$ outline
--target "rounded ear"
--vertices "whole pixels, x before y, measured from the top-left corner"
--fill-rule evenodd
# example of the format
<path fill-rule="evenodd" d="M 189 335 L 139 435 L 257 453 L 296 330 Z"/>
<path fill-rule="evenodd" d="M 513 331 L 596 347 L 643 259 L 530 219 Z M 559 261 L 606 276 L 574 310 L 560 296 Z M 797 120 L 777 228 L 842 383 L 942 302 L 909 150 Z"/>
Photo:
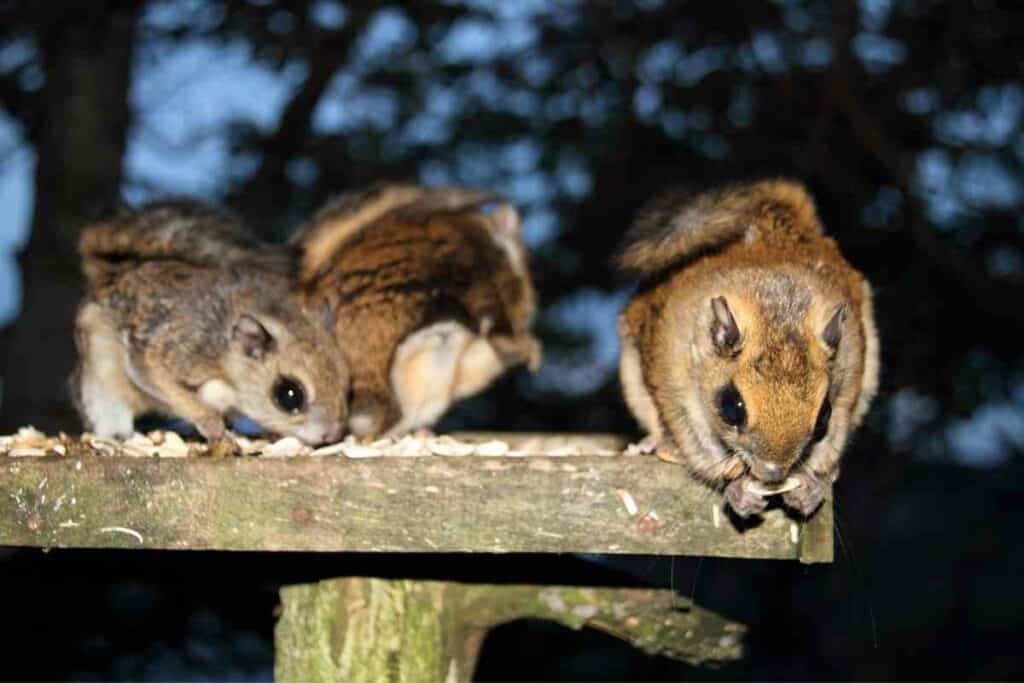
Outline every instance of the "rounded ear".
<path fill-rule="evenodd" d="M 840 343 L 845 322 L 847 317 L 849 306 L 845 302 L 837 306 L 821 333 L 821 338 L 825 345 L 831 353 L 835 353 Z"/>
<path fill-rule="evenodd" d="M 242 315 L 235 324 L 232 330 L 232 340 L 239 345 L 246 356 L 259 361 L 275 348 L 275 340 L 268 330 L 255 318 L 249 315 Z"/>
<path fill-rule="evenodd" d="M 733 355 L 740 347 L 740 331 L 725 297 L 719 296 L 711 299 L 711 304 L 713 315 L 710 332 L 713 344 L 718 352 L 727 355 Z"/>
<path fill-rule="evenodd" d="M 490 216 L 495 228 L 499 233 L 509 235 L 518 235 L 520 231 L 521 219 L 518 210 L 512 205 L 504 201 L 494 200 L 482 204 L 478 207 L 480 212 Z"/>
<path fill-rule="evenodd" d="M 330 332 L 334 332 L 337 320 L 335 313 L 328 300 L 324 299 L 316 309 L 317 319 L 323 328 Z"/>

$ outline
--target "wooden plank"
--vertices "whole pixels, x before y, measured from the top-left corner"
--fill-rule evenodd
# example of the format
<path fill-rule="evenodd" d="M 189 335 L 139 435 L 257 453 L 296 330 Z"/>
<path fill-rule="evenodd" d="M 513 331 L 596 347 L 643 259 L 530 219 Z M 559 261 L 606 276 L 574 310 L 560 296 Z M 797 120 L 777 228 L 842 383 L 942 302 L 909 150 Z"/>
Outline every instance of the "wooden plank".
<path fill-rule="evenodd" d="M 509 457 L 433 457 L 151 458 L 75 455 L 63 457 L 0 457 L 0 546 L 321 551 L 626 553 L 784 559 L 826 563 L 832 560 L 831 502 L 808 523 L 795 521 L 776 508 L 742 531 L 722 512 L 721 497 L 695 482 L 678 466 L 639 456 Z"/>

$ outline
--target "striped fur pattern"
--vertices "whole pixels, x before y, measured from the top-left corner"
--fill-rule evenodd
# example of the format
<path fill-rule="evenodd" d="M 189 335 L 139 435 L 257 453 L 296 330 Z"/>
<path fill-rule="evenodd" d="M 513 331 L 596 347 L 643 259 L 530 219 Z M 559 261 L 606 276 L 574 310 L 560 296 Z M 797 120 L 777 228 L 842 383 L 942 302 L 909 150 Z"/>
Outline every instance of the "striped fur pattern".
<path fill-rule="evenodd" d="M 338 321 L 334 333 L 354 372 L 350 428 L 359 435 L 394 434 L 432 425 L 455 400 L 480 392 L 509 367 L 523 364 L 535 369 L 540 360 L 540 345 L 530 332 L 536 304 L 524 246 L 519 235 L 519 215 L 513 207 L 492 193 L 466 188 L 434 188 L 404 183 L 376 185 L 363 191 L 346 194 L 328 204 L 292 241 L 300 250 L 300 282 L 309 307 L 327 306 Z"/>

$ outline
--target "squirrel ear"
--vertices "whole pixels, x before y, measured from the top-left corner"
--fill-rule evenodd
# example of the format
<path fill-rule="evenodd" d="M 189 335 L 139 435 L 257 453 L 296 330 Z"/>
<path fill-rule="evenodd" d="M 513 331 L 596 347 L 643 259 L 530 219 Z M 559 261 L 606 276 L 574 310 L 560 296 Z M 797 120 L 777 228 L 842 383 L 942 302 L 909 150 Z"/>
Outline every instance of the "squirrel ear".
<path fill-rule="evenodd" d="M 518 210 L 508 202 L 500 200 L 492 200 L 479 205 L 478 209 L 482 213 L 489 215 L 498 233 L 501 234 L 514 236 L 519 234 L 520 230 L 521 220 Z"/>
<path fill-rule="evenodd" d="M 841 340 L 844 324 L 847 317 L 848 307 L 848 303 L 841 303 L 836 309 L 825 326 L 821 334 L 821 339 L 832 353 L 836 351 Z"/>
<path fill-rule="evenodd" d="M 711 300 L 713 318 L 710 331 L 713 343 L 717 351 L 724 354 L 733 354 L 738 348 L 740 340 L 740 332 L 736 322 L 725 297 L 719 296 Z"/>
<path fill-rule="evenodd" d="M 250 315 L 242 315 L 236 323 L 232 331 L 233 338 L 241 347 L 246 356 L 259 361 L 268 353 L 272 351 L 275 345 L 275 341 L 273 337 L 261 323 Z"/>
<path fill-rule="evenodd" d="M 333 333 L 337 321 L 335 313 L 328 300 L 324 299 L 316 309 L 317 317 L 322 327 L 328 331 Z"/>

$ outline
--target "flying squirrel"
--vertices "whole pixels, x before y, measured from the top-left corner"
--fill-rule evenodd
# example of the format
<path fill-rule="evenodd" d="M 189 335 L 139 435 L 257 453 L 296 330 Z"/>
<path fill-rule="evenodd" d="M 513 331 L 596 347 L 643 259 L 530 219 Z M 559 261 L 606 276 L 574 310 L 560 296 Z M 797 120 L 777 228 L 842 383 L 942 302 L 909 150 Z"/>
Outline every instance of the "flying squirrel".
<path fill-rule="evenodd" d="M 661 457 L 685 465 L 694 477 L 723 492 L 727 503 L 741 518 L 761 513 L 767 505 L 767 495 L 782 492 L 785 505 L 808 517 L 815 511 L 838 476 L 841 457 L 850 434 L 862 420 L 877 389 L 880 350 L 868 281 L 843 258 L 835 241 L 825 236 L 811 196 L 801 184 L 784 178 L 733 185 L 701 194 L 673 191 L 654 199 L 640 214 L 628 232 L 617 265 L 642 281 L 618 320 L 621 342 L 620 377 L 626 403 L 648 436 L 642 443 Z"/>
<path fill-rule="evenodd" d="M 394 435 L 432 426 L 454 402 L 482 391 L 508 368 L 521 364 L 535 370 L 541 359 L 541 345 L 529 330 L 537 306 L 516 209 L 495 194 L 467 188 L 433 188 L 411 183 L 382 183 L 341 195 L 324 206 L 291 240 L 300 252 L 299 283 L 308 307 L 327 306 L 339 321 L 334 334 L 353 371 L 349 431 L 359 436 Z"/>
<path fill-rule="evenodd" d="M 250 418 L 274 433 L 294 436 L 311 445 L 339 440 L 347 418 L 348 368 L 322 317 L 302 308 L 292 289 L 293 258 L 288 251 L 258 241 L 238 220 L 218 209 L 190 200 L 161 201 L 138 208 L 123 208 L 83 229 L 79 243 L 87 292 L 75 319 L 75 338 L 79 361 L 70 381 L 73 397 L 87 428 L 103 438 L 122 438 L 132 434 L 135 417 L 152 411 L 189 420 L 208 441 L 231 450 L 223 418 L 236 414 Z"/>

